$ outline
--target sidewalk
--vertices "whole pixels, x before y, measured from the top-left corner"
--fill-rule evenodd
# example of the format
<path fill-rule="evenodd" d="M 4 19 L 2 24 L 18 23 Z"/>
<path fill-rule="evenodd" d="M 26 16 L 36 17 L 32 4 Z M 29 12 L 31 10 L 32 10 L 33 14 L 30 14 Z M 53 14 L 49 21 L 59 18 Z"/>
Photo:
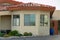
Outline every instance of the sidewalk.
<path fill-rule="evenodd" d="M 0 36 L 0 40 L 60 40 L 60 35 L 55 35 L 53 36 L 39 36 L 27 37 L 14 37 L 2 38 Z"/>

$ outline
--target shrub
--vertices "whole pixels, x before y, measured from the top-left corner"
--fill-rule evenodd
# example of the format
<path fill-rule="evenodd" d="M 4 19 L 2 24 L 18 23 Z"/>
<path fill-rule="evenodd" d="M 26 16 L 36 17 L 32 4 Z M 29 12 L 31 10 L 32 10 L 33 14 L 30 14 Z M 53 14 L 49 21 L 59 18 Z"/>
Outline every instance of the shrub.
<path fill-rule="evenodd" d="M 5 34 L 0 32 L 0 37 L 3 37 L 4 35 Z"/>
<path fill-rule="evenodd" d="M 14 36 L 22 36 L 22 34 L 17 34 Z"/>
<path fill-rule="evenodd" d="M 30 32 L 27 34 L 30 36 L 32 36 L 32 33 Z"/>
<path fill-rule="evenodd" d="M 15 30 L 8 33 L 10 34 L 8 35 L 13 36 L 22 36 L 22 34 L 19 34 L 18 31 Z"/>
<path fill-rule="evenodd" d="M 8 35 L 12 36 L 16 36 L 16 34 L 19 34 L 18 31 L 15 30 L 8 33 L 10 34 Z"/>
<path fill-rule="evenodd" d="M 31 32 L 27 33 L 29 32 L 24 32 L 24 36 L 32 36 L 32 33 Z"/>
<path fill-rule="evenodd" d="M 26 32 L 24 32 L 24 36 L 28 36 L 28 33 Z"/>

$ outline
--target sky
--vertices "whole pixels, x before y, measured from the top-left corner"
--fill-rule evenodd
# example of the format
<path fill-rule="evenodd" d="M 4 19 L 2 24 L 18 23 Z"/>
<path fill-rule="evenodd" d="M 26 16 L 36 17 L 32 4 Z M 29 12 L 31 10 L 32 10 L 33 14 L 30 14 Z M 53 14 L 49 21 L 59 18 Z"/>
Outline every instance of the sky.
<path fill-rule="evenodd" d="M 15 0 L 17 1 L 26 3 L 31 2 L 36 3 L 49 5 L 57 7 L 56 8 L 56 10 L 60 10 L 60 0 Z"/>

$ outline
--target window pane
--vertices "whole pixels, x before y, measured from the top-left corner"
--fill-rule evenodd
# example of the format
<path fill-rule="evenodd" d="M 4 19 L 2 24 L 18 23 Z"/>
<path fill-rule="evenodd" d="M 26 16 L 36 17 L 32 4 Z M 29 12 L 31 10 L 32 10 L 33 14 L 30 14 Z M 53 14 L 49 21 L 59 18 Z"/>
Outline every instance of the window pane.
<path fill-rule="evenodd" d="M 13 15 L 13 26 L 19 26 L 20 24 L 20 16 L 18 15 Z"/>
<path fill-rule="evenodd" d="M 27 26 L 35 26 L 35 14 L 25 14 L 24 17 L 24 25 Z"/>
<path fill-rule="evenodd" d="M 43 26 L 45 25 L 43 24 L 44 22 L 44 15 L 40 15 L 40 25 Z"/>
<path fill-rule="evenodd" d="M 30 16 L 30 25 L 35 25 L 35 16 L 36 15 L 32 14 Z"/>
<path fill-rule="evenodd" d="M 45 24 L 43 25 L 48 25 L 48 18 L 46 14 L 44 17 L 45 18 L 44 22 Z"/>
<path fill-rule="evenodd" d="M 24 25 L 27 25 L 28 27 L 29 23 L 29 15 L 27 14 L 28 15 L 24 15 Z"/>
<path fill-rule="evenodd" d="M 13 19 L 13 25 L 16 26 L 16 19 Z"/>

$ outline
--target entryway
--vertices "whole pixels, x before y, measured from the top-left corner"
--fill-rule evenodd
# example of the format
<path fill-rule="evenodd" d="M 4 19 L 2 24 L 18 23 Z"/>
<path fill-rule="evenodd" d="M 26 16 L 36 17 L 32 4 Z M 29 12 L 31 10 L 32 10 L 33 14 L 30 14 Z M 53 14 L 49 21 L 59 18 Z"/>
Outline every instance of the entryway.
<path fill-rule="evenodd" d="M 7 32 L 8 33 L 11 29 L 11 15 L 1 15 L 0 18 L 0 32 L 4 32 L 3 33 Z"/>

